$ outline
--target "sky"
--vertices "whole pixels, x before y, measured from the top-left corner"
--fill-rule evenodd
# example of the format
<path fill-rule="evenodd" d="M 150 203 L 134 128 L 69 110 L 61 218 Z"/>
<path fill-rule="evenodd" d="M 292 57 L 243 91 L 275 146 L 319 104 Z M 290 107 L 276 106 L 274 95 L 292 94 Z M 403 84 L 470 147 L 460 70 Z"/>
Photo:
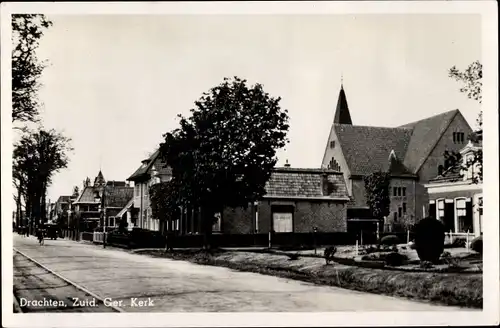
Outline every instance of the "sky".
<path fill-rule="evenodd" d="M 71 138 L 73 149 L 68 167 L 56 174 L 48 191 L 48 198 L 53 202 L 61 195 L 70 195 L 74 186 L 81 186 L 86 177 L 94 178 L 101 168 L 106 180 L 125 180 L 136 170 L 142 160 L 152 153 L 163 139 L 162 135 L 178 126 L 177 113 L 187 115 L 199 97 L 227 77 L 237 76 L 248 80 L 249 84 L 260 83 L 271 96 L 282 98 L 281 107 L 288 109 L 290 118 L 289 144 L 278 152 L 278 165 L 283 165 L 287 159 L 293 167 L 320 167 L 335 109 L 342 78 L 353 122 L 358 125 L 397 126 L 458 108 L 474 128 L 480 105 L 459 92 L 460 84 L 448 77 L 448 69 L 454 65 L 463 70 L 475 60 L 481 60 L 481 17 L 477 15 L 395 15 L 282 15 L 158 15 L 142 16 L 126 15 L 48 16 L 54 23 L 41 40 L 38 56 L 51 64 L 43 73 L 40 99 L 45 105 L 40 115 L 46 128 L 55 128 Z"/>

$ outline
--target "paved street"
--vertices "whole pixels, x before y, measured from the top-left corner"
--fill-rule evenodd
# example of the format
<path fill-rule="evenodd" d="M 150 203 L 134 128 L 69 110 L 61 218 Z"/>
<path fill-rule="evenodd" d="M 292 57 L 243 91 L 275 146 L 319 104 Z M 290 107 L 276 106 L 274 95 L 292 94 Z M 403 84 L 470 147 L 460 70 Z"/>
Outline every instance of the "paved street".
<path fill-rule="evenodd" d="M 442 311 L 465 310 L 460 308 L 438 306 L 396 298 L 358 292 L 334 287 L 322 286 L 286 279 L 252 273 L 239 272 L 224 268 L 198 265 L 186 262 L 155 258 L 66 240 L 45 240 L 45 245 L 40 246 L 34 237 L 25 238 L 14 234 L 14 248 L 22 252 L 53 271 L 103 298 L 112 298 L 118 306 L 126 311 L 141 312 L 209 312 L 213 311 L 228 312 L 241 311 L 245 312 L 314 311 L 318 312 L 341 311 L 380 311 L 401 310 Z M 86 298 L 85 293 L 53 277 L 42 269 L 33 267 L 24 256 L 14 253 L 14 289 L 25 298 L 49 298 L 58 299 L 75 297 Z M 111 311 L 102 306 L 97 306 L 94 311 Z M 37 292 L 29 291 L 31 286 Z"/>

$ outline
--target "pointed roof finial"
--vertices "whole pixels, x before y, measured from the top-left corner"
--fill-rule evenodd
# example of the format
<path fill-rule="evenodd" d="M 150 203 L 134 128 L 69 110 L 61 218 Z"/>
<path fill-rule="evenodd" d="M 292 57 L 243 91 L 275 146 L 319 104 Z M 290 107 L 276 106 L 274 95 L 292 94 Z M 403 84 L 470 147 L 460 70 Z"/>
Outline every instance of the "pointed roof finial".
<path fill-rule="evenodd" d="M 337 105 L 334 117 L 334 123 L 337 124 L 345 124 L 352 125 L 352 121 L 349 110 L 346 97 L 345 92 L 343 88 L 343 74 L 341 79 L 342 83 L 341 88 L 339 93 Z"/>

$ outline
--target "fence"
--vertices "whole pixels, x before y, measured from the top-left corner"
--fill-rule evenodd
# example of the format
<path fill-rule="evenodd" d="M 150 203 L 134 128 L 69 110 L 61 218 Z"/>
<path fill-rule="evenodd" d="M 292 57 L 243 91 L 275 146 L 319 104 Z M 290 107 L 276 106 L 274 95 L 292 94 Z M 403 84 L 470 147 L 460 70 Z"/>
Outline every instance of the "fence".
<path fill-rule="evenodd" d="M 447 238 L 449 243 L 452 244 L 457 240 L 461 239 L 465 241 L 465 247 L 468 249 L 470 246 L 470 242 L 476 237 L 474 233 L 465 232 L 461 233 L 458 233 L 450 231 L 451 232 L 445 233 L 445 238 Z"/>

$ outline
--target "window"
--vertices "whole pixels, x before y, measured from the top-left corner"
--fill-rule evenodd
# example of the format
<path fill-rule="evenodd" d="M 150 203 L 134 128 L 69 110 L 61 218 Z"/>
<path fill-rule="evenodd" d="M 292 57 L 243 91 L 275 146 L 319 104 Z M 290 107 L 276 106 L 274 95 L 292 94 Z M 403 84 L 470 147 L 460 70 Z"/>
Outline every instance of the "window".
<path fill-rule="evenodd" d="M 109 217 L 109 226 L 114 227 L 115 225 L 115 220 L 112 216 L 110 219 Z"/>
<path fill-rule="evenodd" d="M 456 143 L 464 143 L 465 139 L 465 134 L 462 132 L 453 132 L 453 142 Z"/>
<path fill-rule="evenodd" d="M 438 215 L 438 219 L 443 220 L 444 218 L 444 206 L 445 202 L 444 199 L 442 199 L 437 201 Z"/>
<path fill-rule="evenodd" d="M 335 146 L 335 141 L 333 140 L 331 141 L 330 142 L 330 148 L 334 148 Z"/>
<path fill-rule="evenodd" d="M 406 189 L 404 186 L 402 189 L 402 196 L 405 197 L 406 195 Z"/>
<path fill-rule="evenodd" d="M 134 188 L 135 192 L 135 195 L 136 197 L 140 195 L 140 193 L 139 184 L 135 184 Z"/>
<path fill-rule="evenodd" d="M 398 207 L 398 217 L 401 217 L 403 210 L 401 207 Z"/>
<path fill-rule="evenodd" d="M 403 202 L 402 207 L 403 214 L 406 214 L 407 210 L 407 205 L 408 204 L 404 203 Z"/>
<path fill-rule="evenodd" d="M 395 222 L 397 222 L 398 217 L 397 216 L 397 212 L 395 212 L 393 213 L 394 221 Z"/>
<path fill-rule="evenodd" d="M 214 217 L 215 221 L 212 227 L 212 231 L 215 232 L 220 232 L 221 230 L 221 223 L 222 217 L 221 213 L 215 213 Z"/>
<path fill-rule="evenodd" d="M 398 196 L 401 196 L 402 194 L 402 188 L 400 187 L 396 188 L 398 189 Z"/>
<path fill-rule="evenodd" d="M 397 196 L 397 188 L 395 187 L 393 187 L 393 196 Z"/>
<path fill-rule="evenodd" d="M 466 200 L 464 199 L 457 199 L 456 201 L 457 217 L 466 216 Z"/>
<path fill-rule="evenodd" d="M 274 212 L 273 215 L 273 228 L 275 232 L 280 233 L 293 232 L 293 217 L 292 213 L 284 213 Z"/>

